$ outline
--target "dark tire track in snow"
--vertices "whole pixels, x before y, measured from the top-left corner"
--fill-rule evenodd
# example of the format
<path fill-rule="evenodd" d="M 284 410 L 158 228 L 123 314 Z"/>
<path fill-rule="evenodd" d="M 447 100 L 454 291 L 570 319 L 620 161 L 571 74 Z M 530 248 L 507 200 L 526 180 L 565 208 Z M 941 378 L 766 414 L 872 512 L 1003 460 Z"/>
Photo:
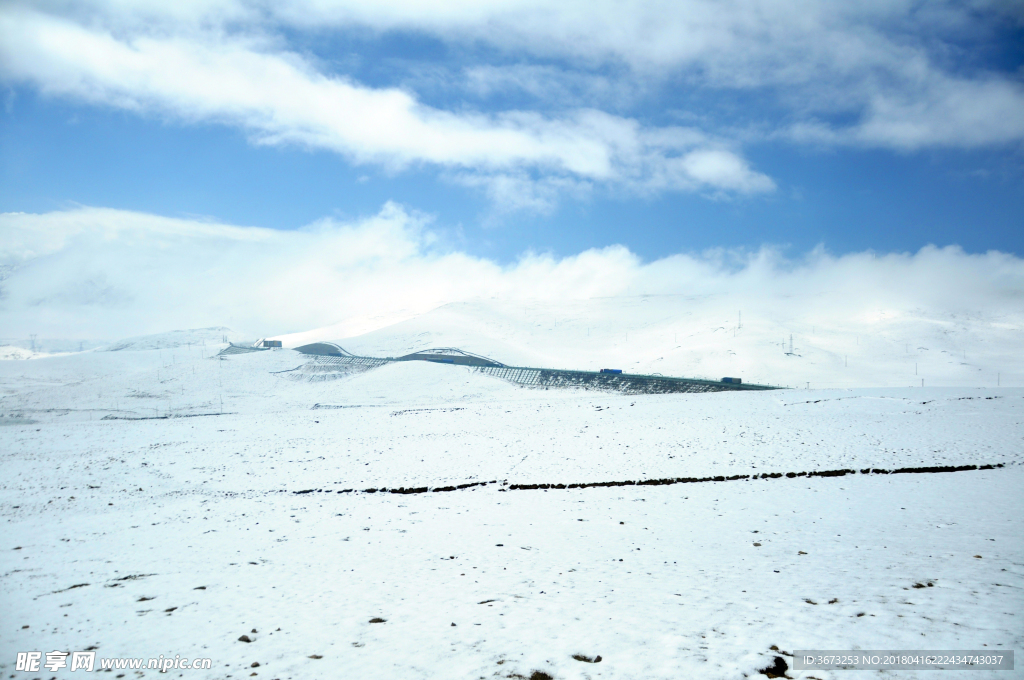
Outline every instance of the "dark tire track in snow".
<path fill-rule="evenodd" d="M 679 484 L 788 478 L 839 477 L 858 474 L 869 475 L 944 473 L 998 469 L 1006 467 L 1004 463 L 975 465 L 908 467 L 893 469 L 875 468 L 810 471 L 765 473 L 750 475 L 662 478 L 658 479 L 572 483 L 508 484 L 502 481 L 500 491 L 599 488 L 633 486 L 655 486 Z M 414 494 L 457 491 L 499 483 L 496 479 L 491 481 L 467 483 L 453 486 L 380 488 L 331 490 L 309 489 L 291 492 L 297 495 L 316 493 L 375 493 Z"/>

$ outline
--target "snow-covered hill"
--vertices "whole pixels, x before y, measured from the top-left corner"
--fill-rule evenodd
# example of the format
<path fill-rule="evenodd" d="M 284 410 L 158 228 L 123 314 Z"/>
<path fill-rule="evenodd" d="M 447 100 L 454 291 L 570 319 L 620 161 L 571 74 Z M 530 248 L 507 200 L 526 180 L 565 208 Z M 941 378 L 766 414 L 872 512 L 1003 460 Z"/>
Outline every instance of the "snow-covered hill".
<path fill-rule="evenodd" d="M 53 356 L 51 353 L 37 352 L 17 346 L 7 345 L 0 345 L 0 361 L 11 360 L 23 360 L 34 359 Z"/>
<path fill-rule="evenodd" d="M 716 379 L 732 375 L 756 383 L 819 387 L 921 386 L 988 386 L 1024 384 L 1024 310 L 987 312 L 940 309 L 873 309 L 832 311 L 825 301 L 808 294 L 798 299 L 778 298 L 751 309 L 740 300 L 722 297 L 649 296 L 608 298 L 554 303 L 484 300 L 446 305 L 423 315 L 344 339 L 330 335 L 334 328 L 280 337 L 288 347 L 318 340 L 333 340 L 353 353 L 374 356 L 399 356 L 429 347 L 458 347 L 513 365 L 594 370 L 611 366 L 630 372 Z"/>
<path fill-rule="evenodd" d="M 209 346 L 218 348 L 230 342 L 237 342 L 242 340 L 241 336 L 229 327 L 213 327 L 183 330 L 177 330 L 125 339 L 114 343 L 104 348 L 105 351 L 111 351 L 169 349 L 198 346 L 204 347 Z"/>

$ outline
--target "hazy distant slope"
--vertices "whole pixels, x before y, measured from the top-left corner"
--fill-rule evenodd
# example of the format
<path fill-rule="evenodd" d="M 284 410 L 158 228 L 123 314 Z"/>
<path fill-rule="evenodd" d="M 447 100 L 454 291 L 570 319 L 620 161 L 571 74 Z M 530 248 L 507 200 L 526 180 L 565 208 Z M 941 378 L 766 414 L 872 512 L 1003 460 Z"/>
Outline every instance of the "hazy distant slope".
<path fill-rule="evenodd" d="M 103 350 L 108 351 L 165 349 L 192 346 L 216 346 L 230 342 L 237 342 L 242 339 L 240 335 L 228 327 L 218 326 L 205 328 L 177 330 L 124 339 L 113 343 Z"/>
<path fill-rule="evenodd" d="M 809 295 L 798 298 L 779 298 L 747 308 L 739 299 L 720 296 L 634 296 L 551 303 L 544 302 L 483 300 L 449 304 L 422 315 L 354 337 L 330 338 L 356 354 L 394 357 L 429 347 L 452 346 L 485 355 L 507 364 L 594 370 L 608 366 L 631 372 L 713 378 L 736 376 L 750 382 L 818 387 L 895 386 L 931 385 L 987 386 L 1024 384 L 1024 312 L 975 312 L 933 308 L 895 309 L 879 308 L 833 309 L 826 299 Z"/>

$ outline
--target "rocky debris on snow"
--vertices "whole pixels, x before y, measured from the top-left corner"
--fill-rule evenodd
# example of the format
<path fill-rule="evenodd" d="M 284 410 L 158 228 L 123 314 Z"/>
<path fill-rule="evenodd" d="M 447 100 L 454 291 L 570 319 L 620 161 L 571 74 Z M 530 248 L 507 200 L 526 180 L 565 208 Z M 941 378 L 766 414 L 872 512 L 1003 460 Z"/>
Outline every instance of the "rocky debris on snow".
<path fill-rule="evenodd" d="M 780 656 L 775 656 L 772 665 L 759 670 L 760 673 L 765 675 L 769 678 L 786 678 L 790 677 L 786 673 L 789 669 L 787 662 Z"/>

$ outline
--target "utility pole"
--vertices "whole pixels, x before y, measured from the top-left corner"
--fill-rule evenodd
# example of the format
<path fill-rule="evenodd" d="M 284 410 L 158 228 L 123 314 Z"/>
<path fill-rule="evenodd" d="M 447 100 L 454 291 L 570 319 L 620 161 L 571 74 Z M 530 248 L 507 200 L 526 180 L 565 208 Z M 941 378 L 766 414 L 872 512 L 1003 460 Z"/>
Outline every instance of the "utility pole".
<path fill-rule="evenodd" d="M 31 351 L 36 353 L 36 340 L 37 334 L 30 334 Z"/>

